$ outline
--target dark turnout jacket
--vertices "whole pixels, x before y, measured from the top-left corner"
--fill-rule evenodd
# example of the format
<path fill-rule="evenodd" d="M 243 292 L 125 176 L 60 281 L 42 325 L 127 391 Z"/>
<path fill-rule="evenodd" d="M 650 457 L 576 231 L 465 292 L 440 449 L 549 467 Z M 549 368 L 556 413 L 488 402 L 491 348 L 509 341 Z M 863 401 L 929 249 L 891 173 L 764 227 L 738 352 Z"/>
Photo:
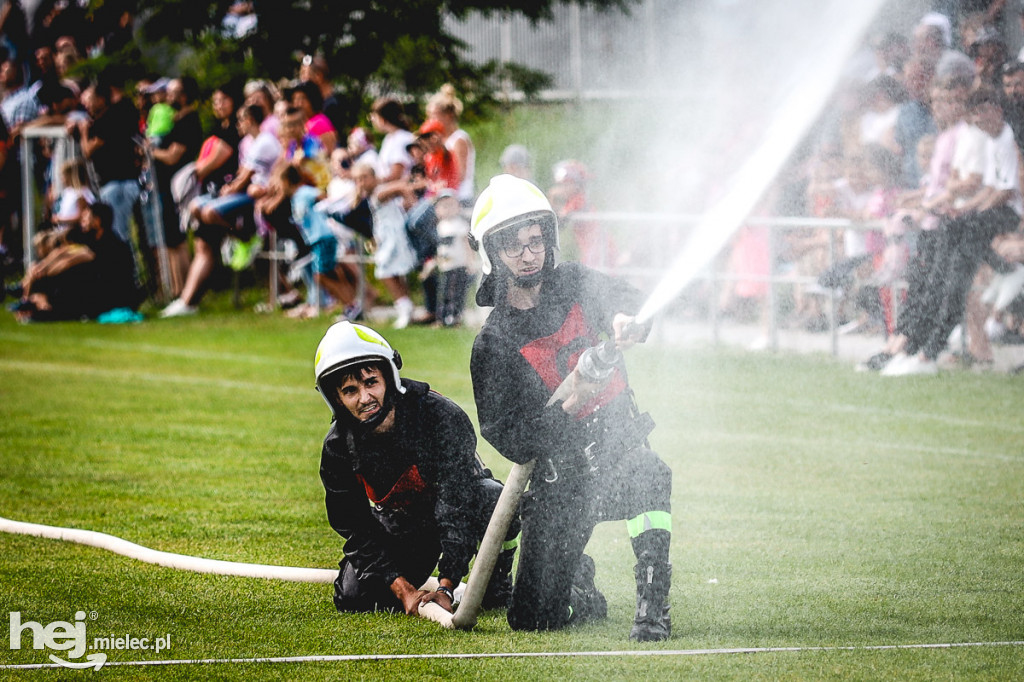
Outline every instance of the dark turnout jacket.
<path fill-rule="evenodd" d="M 617 312 L 634 316 L 644 302 L 642 293 L 627 283 L 576 263 L 562 263 L 545 275 L 538 306 L 523 311 L 499 302 L 474 342 L 471 363 L 472 380 L 482 436 L 505 457 L 519 464 L 547 456 L 564 463 L 581 456 L 584 448 L 599 438 L 594 432 L 591 415 L 601 414 L 603 429 L 613 428 L 630 420 L 631 399 L 624 370 L 618 367 L 601 394 L 585 408 L 582 419 L 564 413 L 559 402 L 545 406 L 554 391 L 575 367 L 582 351 L 601 342 L 600 333 L 613 336 L 612 321 Z"/>
<path fill-rule="evenodd" d="M 360 579 L 380 578 L 388 585 L 401 575 L 395 557 L 389 556 L 389 540 L 407 538 L 411 541 L 433 536 L 440 538 L 439 576 L 453 579 L 457 583 L 465 574 L 479 538 L 472 528 L 479 525 L 472 521 L 481 513 L 479 480 L 489 476 L 476 455 L 476 435 L 468 415 L 452 401 L 435 392 L 425 383 L 402 379 L 406 392 L 395 399 L 395 426 L 386 434 L 360 433 L 335 420 L 323 443 L 320 474 L 326 493 L 326 508 L 330 525 L 345 539 L 344 552 Z"/>

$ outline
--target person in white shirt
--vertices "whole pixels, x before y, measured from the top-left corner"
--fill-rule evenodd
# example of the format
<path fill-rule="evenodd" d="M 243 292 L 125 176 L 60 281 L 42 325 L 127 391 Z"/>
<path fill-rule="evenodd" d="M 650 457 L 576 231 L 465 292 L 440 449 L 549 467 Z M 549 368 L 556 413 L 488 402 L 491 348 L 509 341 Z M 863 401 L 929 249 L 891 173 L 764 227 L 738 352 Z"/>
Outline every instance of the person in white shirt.
<path fill-rule="evenodd" d="M 982 262 L 1010 271 L 1004 261 L 995 256 L 991 246 L 994 238 L 1015 229 L 1020 222 L 1024 209 L 1019 178 L 1019 155 L 1012 129 L 1005 123 L 1000 95 L 992 89 L 981 89 L 971 95 L 969 107 L 975 126 L 986 134 L 985 163 L 980 187 L 948 213 L 950 219 L 944 223 L 940 250 L 928 279 L 942 294 L 929 330 L 908 341 L 905 357 L 898 356 L 883 370 L 882 375 L 937 374 L 936 358 L 945 347 L 951 331 L 963 318 L 969 289 Z"/>

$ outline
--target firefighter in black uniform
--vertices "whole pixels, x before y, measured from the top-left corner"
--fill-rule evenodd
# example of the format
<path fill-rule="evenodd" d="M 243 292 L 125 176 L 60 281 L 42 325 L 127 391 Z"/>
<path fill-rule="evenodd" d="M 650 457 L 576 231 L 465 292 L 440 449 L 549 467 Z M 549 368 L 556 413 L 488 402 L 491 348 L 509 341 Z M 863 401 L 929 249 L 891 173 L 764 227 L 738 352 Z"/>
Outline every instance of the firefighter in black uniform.
<path fill-rule="evenodd" d="M 330 327 L 318 346 L 315 363 L 316 384 L 335 416 L 323 444 L 320 473 L 325 492 L 329 524 L 346 540 L 333 600 L 339 611 L 401 611 L 415 616 L 421 603 L 433 601 L 452 612 L 455 588 L 466 573 L 503 486 L 484 468 L 476 453 L 476 434 L 466 413 L 452 401 L 429 389 L 428 384 L 400 378 L 401 358 L 381 335 L 366 326 L 340 322 Z M 505 608 L 511 591 L 510 573 L 519 529 L 517 520 L 511 526 L 483 602 L 484 608 Z M 437 567 L 439 587 L 434 591 L 419 589 Z"/>
<path fill-rule="evenodd" d="M 507 620 L 513 629 L 535 630 L 554 629 L 606 614 L 606 604 L 593 584 L 594 564 L 583 552 L 597 521 L 626 520 L 636 560 L 637 603 L 631 639 L 656 642 L 670 637 L 669 590 L 671 575 L 669 560 L 671 471 L 645 442 L 654 422 L 636 409 L 621 358 L 600 381 L 575 369 L 583 351 L 598 344 L 603 333 L 621 350 L 646 337 L 650 326 L 635 324 L 634 315 L 644 300 L 638 291 L 623 282 L 575 263 L 555 264 L 558 237 L 556 217 L 543 193 L 529 182 L 506 174 L 493 178 L 476 203 L 472 220 L 472 241 L 482 257 L 484 277 L 476 298 L 479 305 L 495 307 L 473 345 L 471 370 L 482 435 L 505 457 L 519 464 L 537 460 L 522 505 L 520 560 Z"/>

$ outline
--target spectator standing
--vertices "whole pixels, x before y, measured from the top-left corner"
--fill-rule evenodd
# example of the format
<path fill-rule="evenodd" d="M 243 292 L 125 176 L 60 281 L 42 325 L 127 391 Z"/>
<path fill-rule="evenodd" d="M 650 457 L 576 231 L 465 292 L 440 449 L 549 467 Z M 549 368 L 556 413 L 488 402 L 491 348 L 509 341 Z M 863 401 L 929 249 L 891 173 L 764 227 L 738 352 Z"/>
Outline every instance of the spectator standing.
<path fill-rule="evenodd" d="M 1024 148 L 1024 63 L 1017 61 L 1006 62 L 1002 70 L 1002 90 L 1004 97 L 1004 114 L 1006 121 L 1013 130 L 1018 147 Z"/>
<path fill-rule="evenodd" d="M 278 134 L 279 120 L 274 114 L 278 98 L 276 89 L 270 84 L 261 80 L 253 80 L 246 83 L 244 89 L 245 105 L 254 104 L 263 109 L 264 115 L 261 131 L 269 133 L 276 136 Z"/>
<path fill-rule="evenodd" d="M 961 51 L 952 48 L 952 28 L 949 18 L 939 12 L 929 12 L 918 22 L 913 31 L 911 45 L 911 55 L 926 64 L 935 64 L 935 77 L 942 79 L 965 76 L 973 78 L 975 74 L 973 60 Z"/>
<path fill-rule="evenodd" d="M 11 141 L 4 120 L 0 116 L 0 281 L 16 260 L 16 247 L 12 240 L 11 228 L 14 209 L 18 199 L 18 170 L 14 161 L 15 157 L 10 150 Z"/>
<path fill-rule="evenodd" d="M 976 72 L 976 88 L 1000 88 L 1001 70 L 1008 57 L 1007 47 L 1004 40 L 994 28 L 984 27 L 975 41 L 969 45 L 969 54 L 973 58 Z"/>
<path fill-rule="evenodd" d="M 37 89 L 26 85 L 23 72 L 18 62 L 12 59 L 6 59 L 0 65 L 0 83 L 3 87 L 4 94 L 0 104 L 0 113 L 11 137 L 17 137 L 24 126 L 38 117 L 40 113 L 40 104 L 36 96 Z"/>
<path fill-rule="evenodd" d="M 583 265 L 596 268 L 610 268 L 618 262 L 618 249 L 613 239 L 602 226 L 594 221 L 572 217 L 576 213 L 584 213 L 590 210 L 587 192 L 589 171 L 583 163 L 572 159 L 556 162 L 552 169 L 552 176 L 554 183 L 548 191 L 548 195 L 561 224 L 569 223 L 577 250 L 577 260 Z"/>
<path fill-rule="evenodd" d="M 445 84 L 440 91 L 431 97 L 426 106 L 427 119 L 439 120 L 443 127 L 442 137 L 445 146 L 453 155 L 457 171 L 456 197 L 464 207 L 472 206 L 475 196 L 474 180 L 476 153 L 475 147 L 469 134 L 460 127 L 460 119 L 463 112 L 463 103 L 456 95 L 455 88 L 450 84 Z"/>
<path fill-rule="evenodd" d="M 940 130 L 934 144 L 921 192 L 908 193 L 902 200 L 902 207 L 913 221 L 915 229 L 907 235 L 912 245 L 906 269 L 907 290 L 906 305 L 901 312 L 895 334 L 889 338 L 885 349 L 859 366 L 859 370 L 879 370 L 904 350 L 909 338 L 920 335 L 937 313 L 941 292 L 929 284 L 929 276 L 935 263 L 942 239 L 940 216 L 946 213 L 960 197 L 973 191 L 980 185 L 983 166 L 983 139 L 980 131 L 967 121 L 967 98 L 972 79 L 968 76 L 944 79 L 933 87 L 930 98 L 936 123 Z"/>
<path fill-rule="evenodd" d="M 903 76 L 904 85 L 909 97 L 902 103 L 895 123 L 894 140 L 902 158 L 902 170 L 901 185 L 906 188 L 918 188 L 923 170 L 917 164 L 917 145 L 922 136 L 936 133 L 935 123 L 930 109 L 929 96 L 934 67 L 918 59 L 907 62 Z"/>
<path fill-rule="evenodd" d="M 532 159 L 528 150 L 524 145 L 518 144 L 510 144 L 503 151 L 499 159 L 499 164 L 503 173 L 512 175 L 519 178 L 532 181 L 533 171 Z"/>
<path fill-rule="evenodd" d="M 72 134 L 79 137 L 84 155 L 92 164 L 98 180 L 100 201 L 110 205 L 114 212 L 112 231 L 127 244 L 131 244 L 130 224 L 134 206 L 140 194 L 138 154 L 134 138 L 138 130 L 139 113 L 130 99 L 124 97 L 114 98 L 114 89 L 110 84 L 102 81 L 89 86 L 83 93 L 83 103 L 91 118 L 91 122 L 80 120 L 68 123 Z"/>
<path fill-rule="evenodd" d="M 142 81 L 137 85 L 139 95 L 137 106 L 143 119 L 143 131 L 145 136 L 151 144 L 160 147 L 163 136 L 170 132 L 174 125 L 175 110 L 167 101 L 167 86 L 171 80 L 161 77 L 151 81 Z"/>
<path fill-rule="evenodd" d="M 180 294 L 189 265 L 189 255 L 185 235 L 181 230 L 177 204 L 173 196 L 171 185 L 173 176 L 187 164 L 196 161 L 204 138 L 197 108 L 199 89 L 195 79 L 188 77 L 174 78 L 167 84 L 167 102 L 174 110 L 173 126 L 170 131 L 161 137 L 158 145 L 151 150 L 155 165 L 156 184 L 160 200 L 162 221 L 162 226 L 150 225 L 147 238 L 154 251 L 161 238 L 167 250 L 170 270 L 170 281 L 175 295 Z M 162 229 L 162 235 L 156 234 L 155 229 Z"/>
<path fill-rule="evenodd" d="M 391 97 L 384 97 L 376 100 L 371 107 L 370 120 L 375 129 L 384 134 L 379 151 L 375 170 L 376 182 L 383 184 L 406 178 L 413 163 L 413 159 L 406 148 L 415 141 L 415 136 L 409 129 L 408 120 L 399 101 Z"/>
<path fill-rule="evenodd" d="M 303 57 L 299 73 L 300 80 L 313 83 L 319 90 L 322 100 L 321 112 L 328 118 L 334 129 L 340 137 L 341 131 L 346 130 L 346 123 L 341 105 L 330 81 L 330 70 L 326 59 L 320 55 L 307 55 Z"/>
<path fill-rule="evenodd" d="M 232 0 L 221 22 L 221 28 L 227 36 L 238 39 L 242 39 L 256 30 L 258 25 L 258 16 L 255 9 L 255 3 L 251 0 Z"/>
<path fill-rule="evenodd" d="M 399 329 L 406 327 L 411 321 L 414 305 L 410 298 L 406 277 L 416 266 L 416 254 L 410 242 L 406 229 L 406 216 L 403 208 L 404 182 L 380 183 L 377 179 L 373 168 L 367 163 L 361 162 L 353 166 L 351 173 L 359 191 L 357 200 L 366 202 L 372 213 L 372 231 L 375 247 L 374 258 L 376 278 L 383 283 L 394 301 L 396 316 L 392 327 Z M 342 217 L 341 222 L 351 224 L 350 220 Z"/>
<path fill-rule="evenodd" d="M 907 99 L 906 90 L 898 80 L 890 76 L 881 75 L 865 85 L 863 95 L 866 108 L 859 120 L 860 133 L 858 142 L 860 146 L 879 144 L 897 153 L 902 152 L 896 139 L 896 125 L 903 105 Z"/>
<path fill-rule="evenodd" d="M 323 111 L 323 98 L 319 87 L 310 81 L 302 81 L 295 87 L 285 92 L 285 97 L 292 107 L 296 107 L 304 111 L 305 121 L 305 131 L 318 140 L 328 157 L 338 145 L 338 134 L 333 124 Z"/>
<path fill-rule="evenodd" d="M 423 161 L 427 183 L 425 196 L 431 198 L 437 195 L 444 189 L 451 189 L 457 192 L 460 182 L 458 163 L 454 155 L 444 142 L 444 126 L 438 119 L 428 119 L 418 130 L 417 140 L 424 152 Z"/>
<path fill-rule="evenodd" d="M 469 243 L 470 225 L 461 212 L 459 203 L 452 190 L 442 190 L 434 201 L 434 210 L 437 220 L 437 237 L 436 260 L 440 278 L 436 318 L 444 327 L 453 327 L 461 324 L 475 259 Z"/>

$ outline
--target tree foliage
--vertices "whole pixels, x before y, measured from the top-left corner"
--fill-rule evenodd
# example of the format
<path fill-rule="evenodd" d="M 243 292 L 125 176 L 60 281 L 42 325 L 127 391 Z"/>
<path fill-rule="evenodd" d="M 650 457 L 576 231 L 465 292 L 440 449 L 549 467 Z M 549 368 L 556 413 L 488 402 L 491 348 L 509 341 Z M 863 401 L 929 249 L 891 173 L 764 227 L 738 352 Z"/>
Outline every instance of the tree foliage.
<path fill-rule="evenodd" d="M 415 95 L 434 90 L 443 82 L 453 82 L 463 92 L 476 92 L 484 101 L 494 92 L 500 79 L 510 79 L 528 94 L 546 86 L 545 75 L 516 65 L 470 64 L 460 55 L 461 42 L 444 29 L 445 14 L 464 19 L 471 11 L 517 13 L 535 22 L 550 19 L 555 4 L 565 4 L 563 0 L 256 0 L 257 29 L 238 39 L 224 33 L 221 23 L 233 0 L 141 0 L 136 4 L 143 55 L 172 55 L 171 45 L 190 53 L 186 61 L 160 67 L 182 70 L 182 64 L 203 64 L 215 73 L 193 73 L 201 82 L 230 75 L 259 75 L 275 79 L 294 77 L 301 54 L 319 54 L 326 58 L 336 84 L 353 98 L 361 98 L 372 92 L 398 92 Z M 627 10 L 639 0 L 580 0 L 577 4 L 604 10 Z M 93 9 L 102 8 L 124 0 L 92 0 Z"/>

